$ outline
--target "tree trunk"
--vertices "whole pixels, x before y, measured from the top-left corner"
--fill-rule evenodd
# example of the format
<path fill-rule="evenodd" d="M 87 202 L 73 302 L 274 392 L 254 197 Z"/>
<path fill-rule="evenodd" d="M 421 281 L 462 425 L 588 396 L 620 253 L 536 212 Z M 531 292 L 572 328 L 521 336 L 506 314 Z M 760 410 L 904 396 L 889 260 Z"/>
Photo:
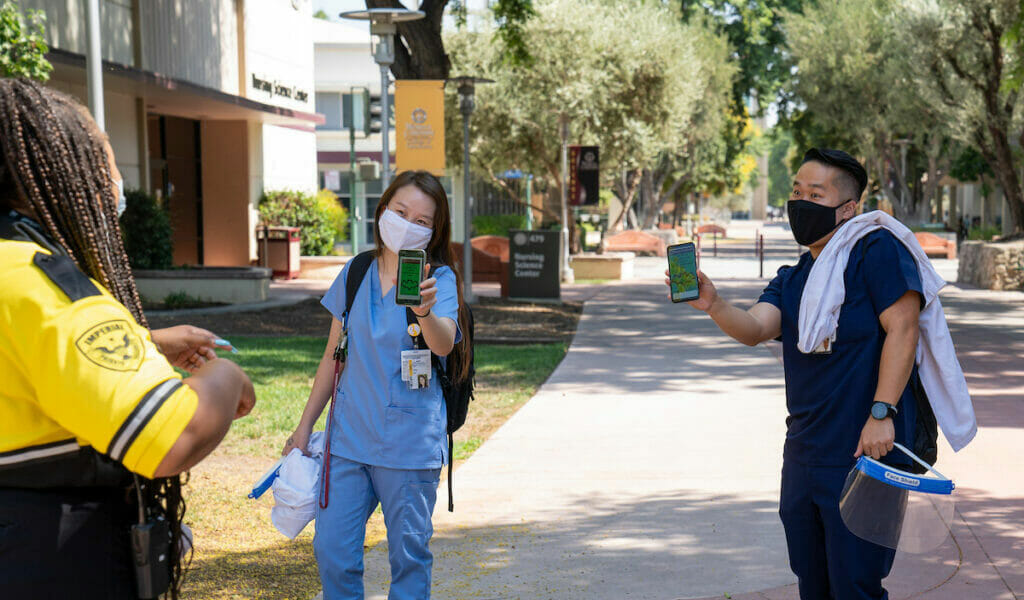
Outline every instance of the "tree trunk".
<path fill-rule="evenodd" d="M 613 223 L 609 225 L 608 231 L 618 231 L 625 217 L 626 213 L 630 211 L 632 207 L 637 194 L 641 178 L 641 169 L 634 169 L 625 179 L 623 183 L 626 187 L 624 197 L 620 196 L 623 206 L 623 210 Z"/>
<path fill-rule="evenodd" d="M 441 32 L 442 19 L 448 0 L 422 0 L 418 9 L 427 15 L 423 19 L 397 24 L 398 38 L 395 50 L 395 60 L 390 69 L 396 79 L 422 79 L 443 80 L 448 78 L 451 67 L 449 58 L 444 48 Z M 366 0 L 366 7 L 371 8 L 406 8 L 399 0 Z"/>

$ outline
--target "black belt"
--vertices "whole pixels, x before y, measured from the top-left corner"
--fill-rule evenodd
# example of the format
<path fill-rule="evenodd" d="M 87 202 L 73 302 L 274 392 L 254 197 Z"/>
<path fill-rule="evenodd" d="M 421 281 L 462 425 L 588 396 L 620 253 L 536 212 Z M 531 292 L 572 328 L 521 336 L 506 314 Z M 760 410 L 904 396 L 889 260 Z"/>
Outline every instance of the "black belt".
<path fill-rule="evenodd" d="M 0 455 L 0 487 L 31 489 L 75 488 L 116 488 L 132 486 L 132 474 L 121 464 L 87 446 L 68 448 L 69 443 L 77 445 L 72 439 L 30 448 Z"/>

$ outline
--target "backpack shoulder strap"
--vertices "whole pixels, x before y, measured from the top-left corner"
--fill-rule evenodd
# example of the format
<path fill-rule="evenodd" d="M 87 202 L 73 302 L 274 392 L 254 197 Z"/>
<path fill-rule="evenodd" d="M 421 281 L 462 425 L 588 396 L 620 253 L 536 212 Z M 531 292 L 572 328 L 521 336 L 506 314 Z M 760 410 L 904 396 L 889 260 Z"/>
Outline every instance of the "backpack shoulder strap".
<path fill-rule="evenodd" d="M 360 253 L 351 260 L 351 264 L 345 281 L 346 303 L 344 314 L 347 328 L 347 317 L 353 305 L 356 295 L 367 272 L 374 258 L 374 251 L 370 250 Z"/>

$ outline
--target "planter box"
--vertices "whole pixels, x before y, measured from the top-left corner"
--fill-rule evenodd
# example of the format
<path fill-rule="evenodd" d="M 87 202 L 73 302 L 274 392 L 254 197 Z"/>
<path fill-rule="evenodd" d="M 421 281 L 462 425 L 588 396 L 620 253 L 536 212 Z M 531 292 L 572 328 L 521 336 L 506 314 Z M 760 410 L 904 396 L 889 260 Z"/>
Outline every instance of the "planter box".
<path fill-rule="evenodd" d="M 331 280 L 332 282 L 340 274 L 344 266 L 352 257 L 348 256 L 302 256 L 300 260 L 300 270 L 299 277 L 303 279 Z"/>
<path fill-rule="evenodd" d="M 608 279 L 613 280 L 632 279 L 634 272 L 635 254 L 631 252 L 613 252 L 600 255 L 596 254 L 579 254 L 571 257 L 571 265 L 576 279 Z"/>
<path fill-rule="evenodd" d="M 133 272 L 140 295 L 154 301 L 159 301 L 173 293 L 184 293 L 191 297 L 210 302 L 234 304 L 262 302 L 267 299 L 272 269 L 259 267 L 197 267 L 195 268 L 164 270 L 138 270 Z"/>
<path fill-rule="evenodd" d="M 1017 290 L 1024 289 L 1024 241 L 998 243 L 975 241 L 964 241 L 960 247 L 960 256 L 957 282 L 966 283 L 982 288 L 993 290 Z"/>

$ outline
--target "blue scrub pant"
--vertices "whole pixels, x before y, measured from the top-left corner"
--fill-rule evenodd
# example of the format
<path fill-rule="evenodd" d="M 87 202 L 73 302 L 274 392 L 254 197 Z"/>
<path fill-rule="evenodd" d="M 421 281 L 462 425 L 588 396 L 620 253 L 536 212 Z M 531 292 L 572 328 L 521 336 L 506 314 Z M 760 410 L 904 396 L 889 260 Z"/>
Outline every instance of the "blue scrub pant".
<path fill-rule="evenodd" d="M 888 600 L 888 594 L 881 582 L 890 572 L 896 551 L 863 540 L 851 533 L 843 522 L 839 510 L 839 501 L 850 467 L 812 466 L 785 460 L 782 473 L 780 512 L 786 535 L 791 568 L 797 576 L 801 600 Z"/>
<path fill-rule="evenodd" d="M 433 532 L 431 519 L 435 503 L 440 469 L 414 470 L 396 470 L 353 462 L 337 456 L 331 456 L 329 500 L 327 509 L 317 508 L 314 547 L 325 600 L 360 600 L 364 598 L 363 575 L 363 557 L 366 523 L 379 502 L 384 516 L 387 533 L 391 571 L 390 600 L 422 600 L 430 598 L 432 559 L 428 544 Z"/>

